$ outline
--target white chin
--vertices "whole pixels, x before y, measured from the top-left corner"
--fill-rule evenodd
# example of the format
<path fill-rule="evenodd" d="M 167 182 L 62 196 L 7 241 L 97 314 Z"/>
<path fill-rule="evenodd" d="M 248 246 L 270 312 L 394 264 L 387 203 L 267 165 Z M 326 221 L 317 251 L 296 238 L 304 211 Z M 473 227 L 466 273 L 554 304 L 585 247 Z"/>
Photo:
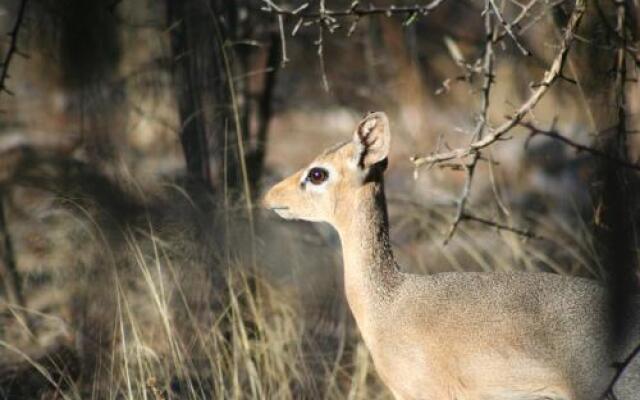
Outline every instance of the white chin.
<path fill-rule="evenodd" d="M 274 210 L 279 216 L 283 218 L 288 220 L 295 219 L 295 216 L 292 214 L 287 210 Z"/>

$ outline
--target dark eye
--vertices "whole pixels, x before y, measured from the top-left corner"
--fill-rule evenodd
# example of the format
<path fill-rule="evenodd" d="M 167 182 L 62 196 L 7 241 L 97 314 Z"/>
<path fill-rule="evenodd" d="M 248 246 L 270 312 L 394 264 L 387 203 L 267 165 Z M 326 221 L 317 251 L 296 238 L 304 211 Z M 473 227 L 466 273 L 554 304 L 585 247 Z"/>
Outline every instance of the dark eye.
<path fill-rule="evenodd" d="M 308 173 L 307 178 L 308 181 L 315 185 L 318 185 L 322 183 L 327 180 L 328 176 L 328 171 L 325 169 L 316 167 L 311 169 Z"/>

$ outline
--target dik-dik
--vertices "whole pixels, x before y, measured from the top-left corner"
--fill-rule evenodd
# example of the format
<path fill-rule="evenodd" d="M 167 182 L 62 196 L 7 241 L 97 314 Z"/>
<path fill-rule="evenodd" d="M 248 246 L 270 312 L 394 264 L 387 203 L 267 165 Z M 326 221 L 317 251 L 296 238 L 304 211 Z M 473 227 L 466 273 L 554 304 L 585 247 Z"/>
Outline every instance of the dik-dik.
<path fill-rule="evenodd" d="M 351 140 L 326 150 L 307 166 L 274 186 L 266 195 L 264 204 L 284 218 L 326 222 L 336 229 L 342 243 L 346 297 L 366 345 L 370 351 L 378 373 L 397 399 L 451 400 L 538 399 L 600 399 L 616 373 L 615 364 L 631 353 L 638 335 L 633 331 L 622 344 L 611 333 L 606 290 L 594 281 L 548 273 L 477 273 L 451 272 L 423 276 L 401 272 L 396 264 L 389 239 L 389 229 L 383 180 L 391 139 L 388 119 L 383 112 L 367 115 L 357 126 Z M 640 399 L 640 376 L 636 362 L 629 366 L 615 388 L 619 399 Z"/>

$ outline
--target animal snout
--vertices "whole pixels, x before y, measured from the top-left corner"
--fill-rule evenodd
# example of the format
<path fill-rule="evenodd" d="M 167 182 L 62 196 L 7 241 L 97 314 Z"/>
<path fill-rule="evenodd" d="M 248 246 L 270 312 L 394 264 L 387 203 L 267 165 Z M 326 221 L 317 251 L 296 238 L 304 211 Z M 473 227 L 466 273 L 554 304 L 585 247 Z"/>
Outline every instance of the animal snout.
<path fill-rule="evenodd" d="M 262 200 L 262 207 L 269 209 L 274 210 L 274 211 L 278 209 L 287 208 L 284 204 L 281 204 L 281 200 L 279 195 L 279 191 L 278 184 L 269 190 L 264 196 Z"/>
<path fill-rule="evenodd" d="M 269 209 L 273 203 L 273 196 L 272 191 L 273 193 L 273 188 L 271 188 L 263 197 L 261 204 L 263 208 L 267 208 Z"/>

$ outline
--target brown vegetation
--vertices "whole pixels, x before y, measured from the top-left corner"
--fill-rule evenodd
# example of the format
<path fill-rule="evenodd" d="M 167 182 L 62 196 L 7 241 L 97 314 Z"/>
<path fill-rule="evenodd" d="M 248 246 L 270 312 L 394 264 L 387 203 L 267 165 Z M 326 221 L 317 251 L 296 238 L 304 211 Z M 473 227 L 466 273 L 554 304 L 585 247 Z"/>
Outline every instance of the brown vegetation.
<path fill-rule="evenodd" d="M 298 398 L 357 399 L 390 398 L 379 381 L 344 305 L 337 240 L 328 228 L 284 224 L 255 207 L 263 187 L 301 166 L 327 145 L 347 136 L 364 111 L 381 109 L 389 114 L 395 137 L 387 176 L 393 243 L 400 263 L 418 272 L 504 270 L 546 271 L 604 279 L 623 289 L 618 303 L 623 309 L 637 285 L 637 230 L 638 82 L 637 8 L 633 2 L 531 1 L 432 1 L 419 6 L 399 0 L 366 2 L 304 1 L 216 0 L 163 1 L 11 0 L 0 6 L 0 31 L 12 33 L 1 45 L 0 158 L 0 398 L 149 398 Z"/>

